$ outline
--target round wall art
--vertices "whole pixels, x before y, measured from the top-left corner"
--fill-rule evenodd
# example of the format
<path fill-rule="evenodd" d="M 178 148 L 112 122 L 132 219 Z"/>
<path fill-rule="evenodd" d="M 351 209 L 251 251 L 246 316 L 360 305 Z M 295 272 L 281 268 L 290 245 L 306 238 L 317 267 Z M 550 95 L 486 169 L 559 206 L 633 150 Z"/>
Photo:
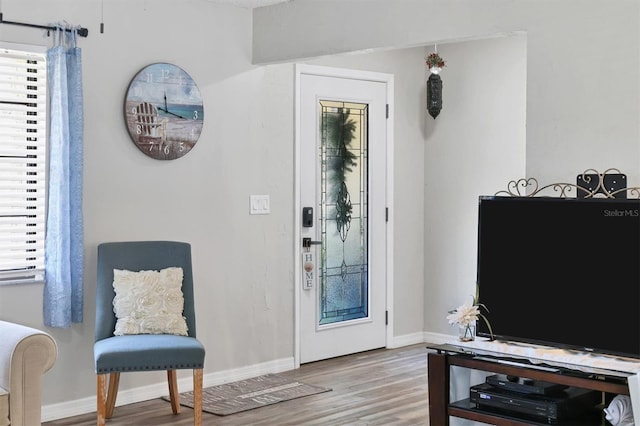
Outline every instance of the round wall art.
<path fill-rule="evenodd" d="M 143 153 L 152 158 L 160 160 L 172 160 L 182 157 L 192 150 L 199 138 L 203 127 L 204 113 L 202 97 L 197 86 L 188 73 L 178 66 L 167 63 L 155 63 L 145 67 L 136 74 L 130 83 L 126 95 L 124 108 L 126 125 L 133 142 Z"/>

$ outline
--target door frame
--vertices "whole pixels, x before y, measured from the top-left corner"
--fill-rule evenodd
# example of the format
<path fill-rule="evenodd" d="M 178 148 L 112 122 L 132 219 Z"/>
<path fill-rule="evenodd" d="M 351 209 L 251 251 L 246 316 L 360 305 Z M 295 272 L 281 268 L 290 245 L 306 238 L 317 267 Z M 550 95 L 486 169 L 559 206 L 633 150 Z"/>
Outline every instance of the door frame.
<path fill-rule="evenodd" d="M 302 284 L 301 245 L 301 222 L 302 208 L 300 198 L 300 168 L 301 160 L 300 156 L 301 136 L 300 121 L 301 109 L 301 75 L 306 74 L 320 76 L 372 81 L 385 83 L 388 107 L 388 114 L 386 130 L 386 181 L 384 190 L 387 210 L 385 259 L 386 263 L 385 289 L 386 293 L 385 306 L 387 313 L 386 338 L 386 348 L 393 341 L 393 271 L 393 164 L 394 142 L 393 137 L 394 97 L 394 78 L 391 74 L 304 64 L 295 64 L 294 127 L 294 243 L 293 251 L 294 279 L 294 368 L 300 368 L 300 334 L 301 308 L 300 303 Z"/>

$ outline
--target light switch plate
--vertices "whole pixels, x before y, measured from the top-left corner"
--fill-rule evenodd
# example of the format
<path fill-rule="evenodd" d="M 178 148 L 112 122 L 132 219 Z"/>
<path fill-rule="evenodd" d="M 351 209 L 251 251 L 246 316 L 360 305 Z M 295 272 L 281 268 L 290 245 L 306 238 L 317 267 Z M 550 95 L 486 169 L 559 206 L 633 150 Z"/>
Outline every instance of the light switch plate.
<path fill-rule="evenodd" d="M 254 215 L 257 214 L 270 214 L 270 199 L 269 195 L 250 195 L 250 214 Z"/>

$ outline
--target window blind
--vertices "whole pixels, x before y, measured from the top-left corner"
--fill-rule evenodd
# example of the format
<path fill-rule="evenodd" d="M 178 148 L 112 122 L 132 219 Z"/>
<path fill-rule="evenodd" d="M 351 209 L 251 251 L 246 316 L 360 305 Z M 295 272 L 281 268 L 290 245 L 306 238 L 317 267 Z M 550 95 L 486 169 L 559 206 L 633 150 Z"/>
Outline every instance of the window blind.
<path fill-rule="evenodd" d="M 27 281 L 42 281 L 44 277 L 46 208 L 47 132 L 47 79 L 46 52 L 37 46 L 29 47 L 9 48 L 3 43 L 0 47 L 0 284 L 15 283 Z"/>

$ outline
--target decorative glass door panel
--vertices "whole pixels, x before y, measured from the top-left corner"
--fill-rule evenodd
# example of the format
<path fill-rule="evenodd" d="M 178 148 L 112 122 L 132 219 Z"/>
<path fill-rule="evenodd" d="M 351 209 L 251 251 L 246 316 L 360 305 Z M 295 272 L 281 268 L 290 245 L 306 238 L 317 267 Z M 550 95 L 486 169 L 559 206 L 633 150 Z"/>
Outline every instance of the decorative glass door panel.
<path fill-rule="evenodd" d="M 320 261 L 318 323 L 324 325 L 369 317 L 367 192 L 367 150 L 368 104 L 321 100 L 319 104 L 321 141 L 320 152 L 320 223 L 322 246 Z"/>
<path fill-rule="evenodd" d="M 300 246 L 299 261 L 296 265 L 296 291 L 299 310 L 299 361 L 305 363 L 385 347 L 388 329 L 386 324 L 387 244 L 387 221 L 388 128 L 387 103 L 392 91 L 392 76 L 387 74 L 296 64 L 296 152 L 297 156 L 296 179 L 296 204 L 299 209 L 299 226 L 296 232 L 296 246 Z"/>

